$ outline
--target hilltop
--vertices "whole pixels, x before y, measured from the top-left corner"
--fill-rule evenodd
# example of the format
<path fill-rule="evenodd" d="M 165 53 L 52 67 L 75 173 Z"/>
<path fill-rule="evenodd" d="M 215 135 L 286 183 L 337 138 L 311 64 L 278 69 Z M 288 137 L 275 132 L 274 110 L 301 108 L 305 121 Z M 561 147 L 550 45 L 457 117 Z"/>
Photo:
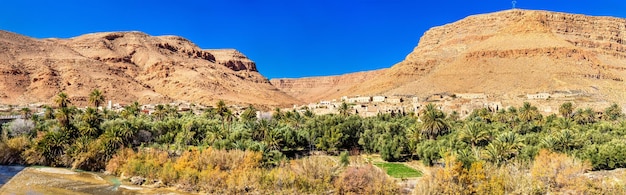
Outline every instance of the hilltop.
<path fill-rule="evenodd" d="M 173 36 L 151 36 L 141 32 L 110 32 L 89 34 L 67 39 L 36 39 L 5 31 L 0 31 L 0 94 L 0 101 L 4 104 L 22 104 L 38 102 L 49 103 L 58 92 L 66 92 L 76 105 L 86 105 L 88 92 L 97 88 L 103 91 L 108 100 L 121 103 L 129 103 L 135 101 L 143 103 L 166 103 L 174 101 L 186 101 L 207 104 L 211 104 L 221 99 L 231 103 L 271 106 L 287 106 L 300 102 L 271 85 L 268 80 L 257 71 L 256 64 L 238 51 L 232 49 L 218 50 L 207 50 L 201 49 L 190 41 L 181 37 Z"/>

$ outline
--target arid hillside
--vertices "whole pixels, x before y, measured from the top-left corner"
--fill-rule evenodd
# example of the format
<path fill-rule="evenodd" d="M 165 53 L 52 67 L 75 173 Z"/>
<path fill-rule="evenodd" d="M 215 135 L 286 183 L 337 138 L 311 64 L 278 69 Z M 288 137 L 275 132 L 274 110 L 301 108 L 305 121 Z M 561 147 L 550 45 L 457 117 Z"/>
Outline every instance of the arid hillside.
<path fill-rule="evenodd" d="M 231 49 L 221 50 L 203 50 L 184 38 L 173 36 L 152 36 L 139 32 L 120 32 L 88 34 L 68 39 L 35 39 L 0 30 L 0 102 L 4 104 L 22 104 L 39 102 L 50 103 L 55 95 L 60 92 L 66 92 L 74 103 L 80 105 L 86 104 L 89 91 L 97 88 L 103 91 L 108 100 L 121 103 L 129 103 L 136 100 L 142 103 L 166 103 L 179 100 L 207 104 L 211 104 L 220 99 L 233 103 L 272 106 L 289 106 L 300 101 L 274 88 L 267 79 L 257 72 L 255 63 L 239 52 Z"/>
<path fill-rule="evenodd" d="M 282 90 L 286 93 L 305 102 L 315 102 L 320 100 L 329 98 L 332 99 L 338 99 L 341 95 L 346 94 L 346 90 L 353 88 L 354 86 L 367 81 L 373 77 L 381 75 L 384 71 L 384 69 L 382 70 L 369 71 L 352 73 L 338 76 L 333 76 L 313 77 L 293 79 L 286 78 L 282 79 L 271 79 L 270 81 L 273 85 Z"/>
<path fill-rule="evenodd" d="M 626 20 L 612 17 L 600 17 L 542 11 L 516 10 L 510 10 L 488 14 L 471 16 L 456 22 L 431 29 L 422 36 L 418 45 L 404 60 L 388 69 L 380 70 L 373 76 L 350 75 L 355 81 L 344 80 L 335 86 L 328 86 L 327 81 L 334 77 L 309 78 L 292 80 L 272 80 L 273 84 L 295 97 L 305 100 L 335 99 L 343 95 L 372 95 L 381 94 L 392 95 L 396 94 L 426 96 L 437 93 L 483 93 L 506 100 L 522 96 L 526 94 L 544 92 L 581 93 L 593 101 L 612 101 L 626 103 Z M 285 81 L 292 83 L 304 83 L 314 90 L 323 85 L 326 91 L 332 91 L 336 93 L 309 94 L 308 90 L 298 85 L 277 85 Z M 348 89 L 344 83 L 352 84 Z"/>

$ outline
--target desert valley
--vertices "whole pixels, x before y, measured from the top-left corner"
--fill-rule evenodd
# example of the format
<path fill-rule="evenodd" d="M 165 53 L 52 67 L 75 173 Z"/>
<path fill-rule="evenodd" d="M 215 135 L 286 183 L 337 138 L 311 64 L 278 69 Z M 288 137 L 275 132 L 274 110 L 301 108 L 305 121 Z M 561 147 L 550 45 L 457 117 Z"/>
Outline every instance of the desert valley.
<path fill-rule="evenodd" d="M 626 136 L 626 19 L 534 10 L 513 9 L 492 13 L 475 15 L 426 31 L 413 51 L 403 60 L 387 68 L 332 76 L 266 79 L 259 71 L 266 64 L 258 64 L 236 49 L 202 49 L 186 38 L 175 36 L 153 36 L 140 32 L 100 32 L 64 39 L 55 38 L 39 39 L 0 30 L 0 111 L 1 115 L 0 164 L 30 166 L 0 183 L 0 194 L 43 192 L 45 186 L 52 186 L 55 193 L 113 194 L 158 193 L 263 194 L 267 193 L 346 194 L 626 194 Z M 34 180 L 38 174 L 45 178 L 38 184 Z M 28 189 L 23 185 L 34 185 L 40 188 Z M 66 183 L 54 183 L 56 176 Z M 74 170 L 92 171 L 77 174 Z"/>

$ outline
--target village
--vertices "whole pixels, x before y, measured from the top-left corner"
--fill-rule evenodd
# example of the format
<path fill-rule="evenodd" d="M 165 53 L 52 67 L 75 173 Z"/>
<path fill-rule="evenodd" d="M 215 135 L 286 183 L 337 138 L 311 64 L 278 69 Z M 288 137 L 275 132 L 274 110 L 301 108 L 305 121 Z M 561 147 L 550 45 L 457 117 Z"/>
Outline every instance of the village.
<path fill-rule="evenodd" d="M 434 104 L 439 109 L 447 113 L 456 112 L 462 118 L 466 117 L 474 110 L 485 108 L 494 113 L 512 106 L 519 107 L 526 101 L 537 107 L 540 112 L 546 115 L 558 113 L 558 109 L 561 104 L 567 102 L 574 102 L 582 98 L 586 98 L 588 95 L 582 92 L 576 91 L 555 91 L 553 92 L 546 92 L 523 94 L 513 97 L 505 97 L 490 95 L 483 93 L 439 93 L 421 97 L 414 95 L 399 95 L 385 96 L 381 95 L 373 96 L 344 96 L 339 99 L 327 100 L 323 100 L 319 102 L 306 105 L 294 105 L 292 109 L 300 111 L 310 110 L 316 114 L 322 114 L 339 113 L 340 106 L 344 103 L 348 104 L 352 114 L 357 114 L 363 117 L 369 117 L 378 115 L 379 113 L 402 114 L 407 114 L 412 113 L 419 116 L 421 109 L 428 104 Z M 596 101 L 598 102 L 587 102 L 579 103 L 581 107 L 589 107 L 593 108 L 599 112 L 604 108 L 609 106 L 611 102 Z"/>
<path fill-rule="evenodd" d="M 294 105 L 288 108 L 281 108 L 281 110 L 294 110 L 303 113 L 308 110 L 318 115 L 329 114 L 338 114 L 342 104 L 346 103 L 349 107 L 349 113 L 365 117 L 371 117 L 380 114 L 413 114 L 418 116 L 422 108 L 428 104 L 433 104 L 439 109 L 447 113 L 455 112 L 463 119 L 475 110 L 484 108 L 495 113 L 502 109 L 507 109 L 512 106 L 520 107 L 523 102 L 529 102 L 538 108 L 540 112 L 547 115 L 557 113 L 560 105 L 569 101 L 574 102 L 589 95 L 581 92 L 566 92 L 554 91 L 519 95 L 514 97 L 503 97 L 481 93 L 439 93 L 421 97 L 414 95 L 396 95 L 386 96 L 382 95 L 370 96 L 343 96 L 337 99 L 325 100 L 304 105 Z M 32 114 L 43 114 L 45 105 L 41 103 L 21 105 L 0 105 L 0 115 L 13 118 L 18 118 L 25 107 Z M 179 112 L 191 112 L 198 115 L 215 106 L 190 103 L 185 101 L 162 104 Z M 115 103 L 107 100 L 106 104 L 98 108 L 101 110 L 105 109 L 117 112 L 123 111 L 129 104 Z M 579 105 L 593 108 L 598 112 L 610 105 L 610 102 L 603 102 L 584 102 Z M 150 115 L 156 110 L 158 104 L 143 104 L 138 107 L 143 114 Z M 233 116 L 238 116 L 245 111 L 248 105 L 229 104 L 228 106 L 233 112 Z M 257 111 L 257 118 L 270 119 L 274 111 L 267 110 L 265 111 Z M 78 107 L 82 109 L 87 107 Z"/>

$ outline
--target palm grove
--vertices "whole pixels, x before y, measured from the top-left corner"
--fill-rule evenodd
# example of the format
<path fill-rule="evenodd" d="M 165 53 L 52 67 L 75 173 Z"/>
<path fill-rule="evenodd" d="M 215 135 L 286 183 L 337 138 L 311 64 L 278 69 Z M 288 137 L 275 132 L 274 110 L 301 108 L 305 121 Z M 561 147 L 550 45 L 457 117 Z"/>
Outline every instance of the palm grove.
<path fill-rule="evenodd" d="M 430 103 L 419 113 L 394 113 L 365 118 L 355 115 L 345 103 L 340 108 L 339 114 L 316 115 L 308 110 L 304 112 L 275 110 L 271 119 L 257 119 L 255 107 L 250 106 L 238 116 L 222 101 L 198 115 L 188 112 L 179 112 L 175 106 L 157 105 L 152 115 L 142 114 L 140 103 L 134 102 L 119 112 L 97 108 L 106 100 L 101 91 L 95 90 L 89 94 L 90 106 L 83 110 L 74 107 L 64 92 L 56 96 L 54 107 L 46 107 L 43 115 L 32 115 L 28 109 L 21 112 L 30 118 L 26 123 L 22 120 L 3 125 L 0 146 L 0 163 L 67 167 L 96 171 L 107 170 L 113 174 L 138 175 L 171 185 L 185 183 L 192 190 L 210 191 L 216 188 L 202 187 L 203 178 L 236 171 L 259 172 L 255 181 L 245 181 L 259 184 L 255 190 L 272 190 L 285 188 L 285 181 L 267 177 L 282 175 L 291 170 L 294 174 L 290 188 L 296 192 L 327 192 L 332 189 L 340 191 L 348 184 L 334 185 L 326 183 L 345 183 L 355 174 L 374 180 L 373 176 L 343 167 L 326 170 L 327 176 L 299 174 L 295 164 L 306 164 L 312 150 L 337 155 L 342 152 L 377 154 L 385 161 L 402 161 L 421 160 L 426 166 L 444 166 L 446 157 L 452 156 L 468 171 L 478 162 L 500 167 L 512 164 L 530 164 L 543 149 L 589 162 L 593 170 L 607 170 L 626 167 L 626 122 L 619 106 L 614 103 L 599 115 L 590 108 L 577 108 L 571 103 L 564 103 L 557 114 L 543 116 L 535 106 L 525 102 L 522 106 L 494 111 L 486 109 L 474 110 L 466 119 L 460 119 L 456 113 L 446 114 Z M 217 154 L 249 164 L 233 166 L 238 162 L 228 162 L 215 160 Z M 392 186 L 385 180 L 368 184 Z M 246 192 L 251 185 L 244 187 L 230 192 Z M 377 190 L 399 190 L 371 187 Z M 224 183 L 223 189 L 229 188 L 230 183 Z"/>

